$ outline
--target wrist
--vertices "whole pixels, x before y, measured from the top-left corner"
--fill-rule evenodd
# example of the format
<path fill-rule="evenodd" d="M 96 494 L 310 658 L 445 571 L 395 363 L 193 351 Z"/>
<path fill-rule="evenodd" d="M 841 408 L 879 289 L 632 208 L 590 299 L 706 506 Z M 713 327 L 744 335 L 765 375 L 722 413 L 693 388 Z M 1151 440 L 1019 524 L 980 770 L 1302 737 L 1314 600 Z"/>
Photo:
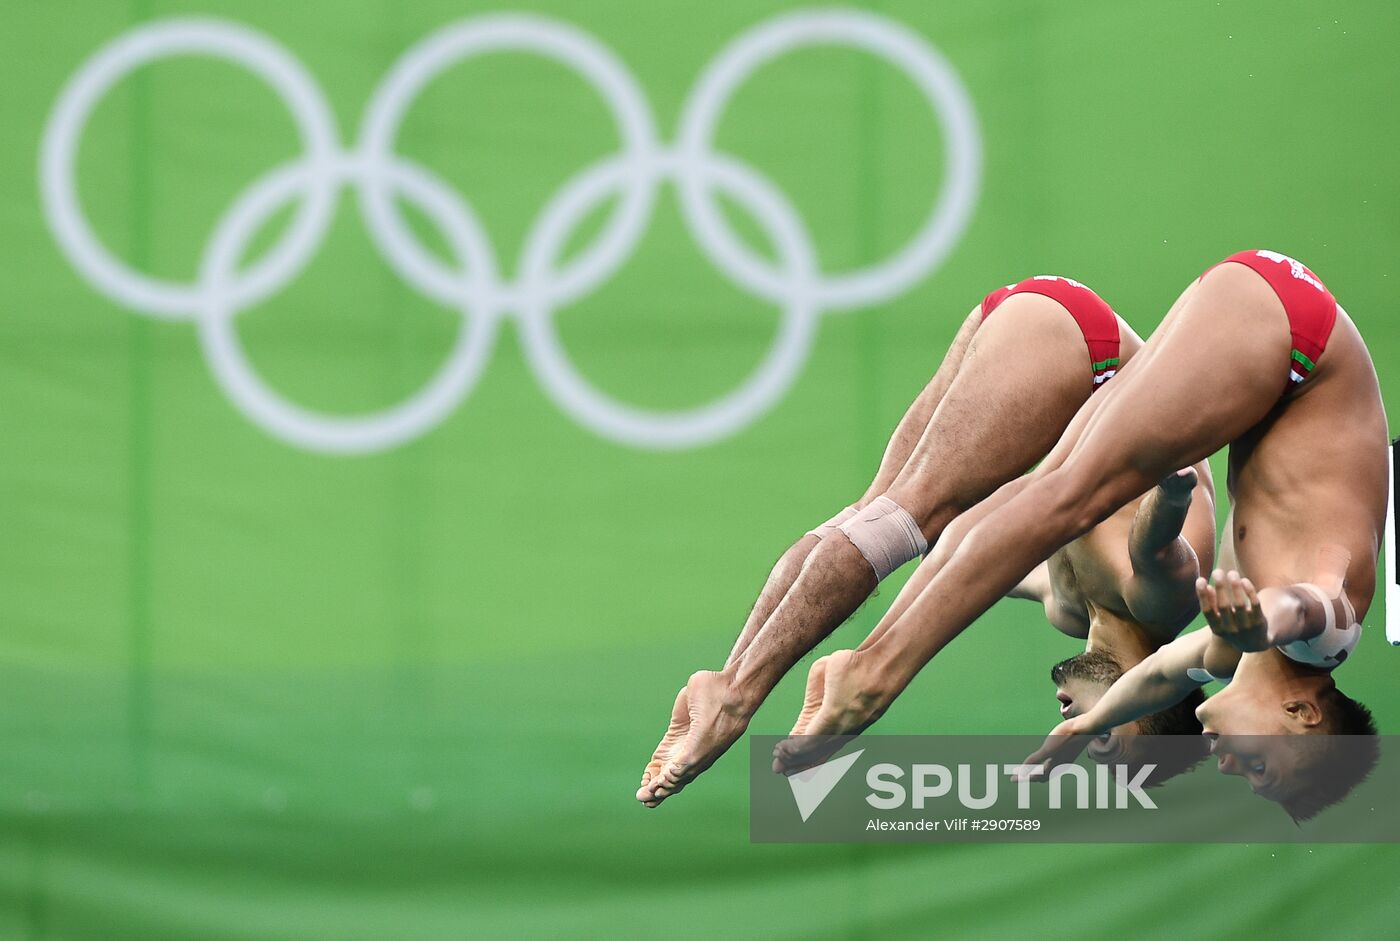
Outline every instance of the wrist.
<path fill-rule="evenodd" d="M 1097 730 L 1093 728 L 1092 722 L 1088 721 L 1089 715 L 1085 714 L 1065 720 L 1062 724 L 1061 728 L 1064 734 L 1069 735 L 1083 735 L 1094 734 Z"/>

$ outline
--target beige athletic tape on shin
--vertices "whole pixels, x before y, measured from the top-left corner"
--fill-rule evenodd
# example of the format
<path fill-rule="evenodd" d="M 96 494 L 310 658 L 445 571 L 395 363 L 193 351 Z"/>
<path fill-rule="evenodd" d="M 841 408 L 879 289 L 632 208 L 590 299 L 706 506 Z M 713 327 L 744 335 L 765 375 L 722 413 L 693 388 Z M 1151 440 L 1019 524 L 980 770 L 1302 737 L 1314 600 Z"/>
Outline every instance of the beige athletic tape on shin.
<path fill-rule="evenodd" d="M 854 516 L 857 511 L 855 507 L 848 506 L 826 522 L 809 531 L 804 535 L 814 535 L 820 539 L 825 538 L 839 529 L 841 525 Z"/>
<path fill-rule="evenodd" d="M 909 513 L 887 496 L 880 496 L 838 527 L 872 566 L 878 582 L 907 562 L 923 554 L 929 547 L 917 523 Z"/>

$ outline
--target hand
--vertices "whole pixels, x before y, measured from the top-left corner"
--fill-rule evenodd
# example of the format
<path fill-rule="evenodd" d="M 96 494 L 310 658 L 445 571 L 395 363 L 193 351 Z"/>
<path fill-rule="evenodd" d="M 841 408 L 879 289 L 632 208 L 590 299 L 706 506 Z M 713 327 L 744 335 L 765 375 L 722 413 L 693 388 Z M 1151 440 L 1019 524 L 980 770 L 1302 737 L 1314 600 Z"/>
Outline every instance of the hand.
<path fill-rule="evenodd" d="M 1164 477 L 1158 485 L 1167 501 L 1181 505 L 1189 504 L 1198 481 L 1198 476 L 1193 467 L 1186 467 Z"/>
<path fill-rule="evenodd" d="M 1197 578 L 1196 587 L 1202 611 L 1213 633 L 1234 648 L 1242 652 L 1255 652 L 1265 650 L 1272 646 L 1269 636 L 1269 625 L 1255 589 L 1251 582 L 1234 571 L 1226 572 L 1217 568 L 1212 574 L 1211 584 L 1203 578 Z"/>
<path fill-rule="evenodd" d="M 1040 770 L 1030 775 L 1031 780 L 1044 780 L 1054 766 L 1073 763 L 1078 756 L 1088 745 L 1092 737 L 1084 726 L 1080 717 L 1075 717 L 1062 722 L 1054 728 L 1040 748 L 1025 759 L 1023 764 L 1031 766 L 1041 766 Z"/>

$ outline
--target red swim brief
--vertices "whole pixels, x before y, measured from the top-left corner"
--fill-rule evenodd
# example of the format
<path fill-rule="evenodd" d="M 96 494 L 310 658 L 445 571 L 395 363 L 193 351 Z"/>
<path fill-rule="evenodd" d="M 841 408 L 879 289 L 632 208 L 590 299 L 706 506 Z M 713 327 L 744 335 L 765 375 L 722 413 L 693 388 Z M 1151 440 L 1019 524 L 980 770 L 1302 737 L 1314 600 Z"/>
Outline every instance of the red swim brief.
<path fill-rule="evenodd" d="M 1311 373 L 1325 348 L 1337 316 L 1337 305 L 1334 297 L 1315 274 L 1299 262 L 1286 255 L 1266 250 L 1251 250 L 1234 254 L 1210 269 L 1231 262 L 1247 266 L 1264 278 L 1281 302 L 1288 318 L 1292 339 L 1288 378 L 1283 386 L 1286 393 L 1301 384 Z"/>
<path fill-rule="evenodd" d="M 1088 287 L 1074 280 L 1042 274 L 992 292 L 981 302 L 983 321 L 1011 295 L 1029 293 L 1042 295 L 1057 302 L 1066 309 L 1078 325 L 1087 345 L 1095 390 L 1115 374 L 1120 363 L 1120 336 L 1117 317 L 1107 303 Z"/>

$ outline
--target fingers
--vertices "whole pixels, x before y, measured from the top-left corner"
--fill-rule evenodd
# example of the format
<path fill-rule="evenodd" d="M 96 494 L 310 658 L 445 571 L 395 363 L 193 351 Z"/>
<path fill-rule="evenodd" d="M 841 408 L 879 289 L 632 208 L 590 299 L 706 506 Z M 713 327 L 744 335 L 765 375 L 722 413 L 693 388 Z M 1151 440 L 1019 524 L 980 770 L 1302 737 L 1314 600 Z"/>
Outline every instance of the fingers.
<path fill-rule="evenodd" d="M 1244 587 L 1242 578 L 1237 571 L 1228 571 L 1225 576 L 1222 592 L 1222 605 L 1226 608 L 1229 627 L 1233 632 L 1240 633 L 1250 630 L 1253 625 L 1254 608 Z"/>
<path fill-rule="evenodd" d="M 1246 652 L 1268 648 L 1268 626 L 1255 586 L 1237 571 L 1218 569 L 1212 572 L 1209 584 L 1202 578 L 1197 579 L 1196 588 L 1202 611 L 1212 631 L 1237 649 Z"/>
<path fill-rule="evenodd" d="M 1241 578 L 1241 584 L 1245 592 L 1246 597 L 1253 609 L 1260 610 L 1260 603 L 1256 589 L 1250 580 L 1246 578 Z"/>
<path fill-rule="evenodd" d="M 1040 767 L 1047 772 L 1050 766 L 1050 762 L 1055 750 L 1055 746 L 1048 741 L 1024 760 L 1021 764 Z"/>
<path fill-rule="evenodd" d="M 1239 629 L 1238 614 L 1238 602 L 1235 590 L 1236 572 L 1227 572 L 1217 581 L 1216 588 L 1219 599 L 1219 606 L 1223 620 L 1228 628 L 1233 631 Z"/>
<path fill-rule="evenodd" d="M 1218 597 L 1214 586 L 1203 577 L 1199 577 L 1195 583 L 1201 610 L 1212 630 L 1218 630 L 1221 626 L 1220 614 L 1218 604 Z"/>
<path fill-rule="evenodd" d="M 1227 576 L 1230 582 L 1238 619 L 1241 627 L 1248 627 L 1254 610 L 1254 606 L 1244 585 L 1244 580 L 1238 572 L 1230 571 Z"/>
<path fill-rule="evenodd" d="M 1210 583 L 1203 578 L 1198 578 L 1196 584 L 1197 592 L 1203 612 L 1215 627 L 1217 618 L 1221 626 L 1228 628 L 1243 626 L 1248 614 L 1256 608 L 1258 603 L 1252 584 L 1246 589 L 1247 579 L 1243 579 L 1237 571 L 1217 569 L 1212 572 Z"/>
<path fill-rule="evenodd" d="M 1159 486 L 1166 496 L 1177 502 L 1189 502 L 1199 477 L 1193 467 L 1186 467 L 1168 475 L 1159 482 Z"/>
<path fill-rule="evenodd" d="M 1042 780 L 1046 778 L 1050 770 L 1059 765 L 1073 762 L 1088 743 L 1090 736 L 1081 733 L 1073 723 L 1074 720 L 1069 720 L 1054 728 L 1041 747 L 1024 760 L 1023 765 L 1036 766 L 1034 770 L 1023 776 L 1030 780 Z"/>

